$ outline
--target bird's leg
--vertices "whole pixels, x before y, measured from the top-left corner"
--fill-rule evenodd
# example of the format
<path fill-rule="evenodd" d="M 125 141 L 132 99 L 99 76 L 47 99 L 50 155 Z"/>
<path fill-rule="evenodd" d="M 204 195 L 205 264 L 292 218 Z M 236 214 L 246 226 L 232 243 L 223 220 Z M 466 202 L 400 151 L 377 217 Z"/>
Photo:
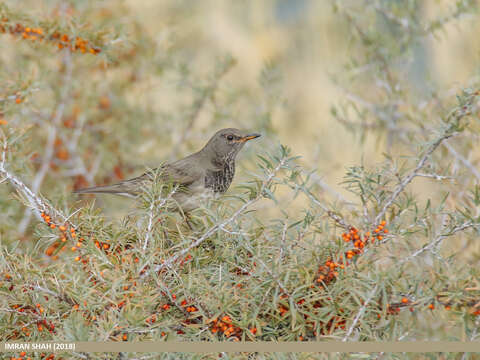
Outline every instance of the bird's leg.
<path fill-rule="evenodd" d="M 185 219 L 186 223 L 192 232 L 193 230 L 194 232 L 194 230 L 189 220 L 190 216 L 188 213 L 185 213 Z"/>
<path fill-rule="evenodd" d="M 165 242 L 166 240 L 167 246 L 171 243 L 169 238 L 168 233 L 165 226 L 164 227 L 164 222 L 162 218 L 159 218 L 157 222 L 158 223 L 159 223 L 162 229 L 164 237 Z"/>

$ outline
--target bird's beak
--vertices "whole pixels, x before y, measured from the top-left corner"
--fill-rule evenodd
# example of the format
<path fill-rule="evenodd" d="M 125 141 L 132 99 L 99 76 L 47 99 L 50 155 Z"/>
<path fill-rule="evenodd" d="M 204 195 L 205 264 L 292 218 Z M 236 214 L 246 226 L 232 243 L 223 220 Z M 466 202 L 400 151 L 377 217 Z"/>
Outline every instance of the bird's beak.
<path fill-rule="evenodd" d="M 256 138 L 260 137 L 262 135 L 255 133 L 251 134 L 246 135 L 238 140 L 238 142 L 242 142 L 243 143 Z"/>

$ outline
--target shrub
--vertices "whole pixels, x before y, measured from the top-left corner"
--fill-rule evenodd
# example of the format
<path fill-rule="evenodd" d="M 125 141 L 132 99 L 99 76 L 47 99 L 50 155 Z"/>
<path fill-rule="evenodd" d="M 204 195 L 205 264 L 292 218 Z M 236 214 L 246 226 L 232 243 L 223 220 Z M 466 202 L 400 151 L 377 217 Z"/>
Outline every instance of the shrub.
<path fill-rule="evenodd" d="M 11 50 L 1 58 L 0 125 L 2 148 L 0 155 L 0 242 L 0 330 L 6 340 L 43 341 L 241 340 L 311 341 L 328 339 L 348 341 L 442 340 L 477 340 L 480 321 L 478 243 L 480 192 L 475 150 L 478 126 L 478 79 L 472 75 L 456 94 L 411 77 L 419 49 L 429 37 L 438 37 L 475 14 L 475 1 L 458 1 L 445 13 L 428 20 L 419 15 L 420 2 L 330 1 L 331 19 L 342 36 L 349 39 L 349 62 L 331 79 L 342 92 L 330 115 L 354 134 L 350 149 L 356 152 L 375 138 L 384 161 L 372 165 L 367 161 L 347 168 L 342 184 L 349 193 L 336 193 L 292 148 L 275 144 L 274 118 L 282 111 L 298 111 L 282 94 L 288 62 L 277 59 L 264 65 L 255 91 L 228 76 L 240 63 L 212 46 L 194 57 L 188 29 L 179 29 L 174 37 L 167 25 L 152 30 L 130 12 L 127 4 L 107 1 L 98 4 L 71 1 L 47 6 L 50 16 L 28 13 L 15 4 L 0 5 L 0 33 Z M 104 198 L 80 200 L 71 195 L 71 190 L 99 183 L 111 183 L 139 173 L 141 165 L 184 156 L 221 127 L 231 126 L 231 120 L 264 133 L 264 143 L 252 144 L 240 162 L 243 169 L 229 193 L 190 214 L 190 220 L 166 207 L 165 184 L 152 187 L 136 203 Z M 166 9 L 188 19 L 188 4 Z M 208 55 L 208 66 L 201 60 Z"/>

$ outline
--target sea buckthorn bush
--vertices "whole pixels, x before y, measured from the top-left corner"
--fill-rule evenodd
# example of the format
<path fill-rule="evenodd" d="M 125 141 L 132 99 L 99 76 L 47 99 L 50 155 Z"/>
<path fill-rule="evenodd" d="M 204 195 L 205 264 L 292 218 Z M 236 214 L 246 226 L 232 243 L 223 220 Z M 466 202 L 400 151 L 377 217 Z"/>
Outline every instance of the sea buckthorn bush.
<path fill-rule="evenodd" d="M 7 341 L 320 341 L 325 340 L 358 341 L 444 340 L 478 341 L 480 331 L 479 208 L 480 204 L 478 144 L 480 85 L 469 56 L 478 18 L 476 1 L 266 1 L 256 5 L 236 2 L 214 3 L 168 2 L 154 5 L 125 1 L 35 1 L 0 3 L 0 334 Z M 239 127 L 263 133 L 263 137 L 249 144 L 238 159 L 235 184 L 221 197 L 188 214 L 172 211 L 169 205 L 175 184 L 155 184 L 136 200 L 72 195 L 73 189 L 116 182 L 197 150 L 220 127 Z M 306 113 L 304 98 L 321 101 L 305 70 L 318 24 L 320 18 L 327 46 L 337 47 L 336 71 L 323 70 L 335 92 L 324 115 Z M 434 80 L 436 61 L 426 51 L 442 40 L 451 45 L 450 33 L 455 31 L 468 60 L 458 80 L 446 85 Z M 86 354 L 17 353 L 12 358 L 87 358 Z M 264 57 L 246 56 L 250 41 L 265 52 Z M 108 354 L 88 354 L 88 358 L 111 359 Z M 445 354 L 444 358 L 468 358 L 468 354 Z M 250 24 L 256 37 L 242 37 Z M 354 163 L 334 148 L 358 157 Z M 249 354 L 221 355 L 247 358 Z"/>

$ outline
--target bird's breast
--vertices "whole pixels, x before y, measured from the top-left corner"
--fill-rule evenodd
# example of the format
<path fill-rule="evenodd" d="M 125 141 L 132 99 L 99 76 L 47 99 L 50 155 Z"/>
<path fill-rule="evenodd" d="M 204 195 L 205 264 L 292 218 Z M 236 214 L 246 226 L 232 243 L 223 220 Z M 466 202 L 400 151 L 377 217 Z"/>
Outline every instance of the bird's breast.
<path fill-rule="evenodd" d="M 233 179 L 235 172 L 235 165 L 234 161 L 230 161 L 225 164 L 222 169 L 217 171 L 207 170 L 205 178 L 205 187 L 210 189 L 217 193 L 224 193 L 229 187 Z"/>
<path fill-rule="evenodd" d="M 210 199 L 214 198 L 215 193 L 211 189 L 207 188 L 203 184 L 197 183 L 188 187 L 188 191 L 181 191 L 175 194 L 173 197 L 175 199 L 182 209 L 182 211 L 187 212 L 191 211 L 206 204 Z"/>

